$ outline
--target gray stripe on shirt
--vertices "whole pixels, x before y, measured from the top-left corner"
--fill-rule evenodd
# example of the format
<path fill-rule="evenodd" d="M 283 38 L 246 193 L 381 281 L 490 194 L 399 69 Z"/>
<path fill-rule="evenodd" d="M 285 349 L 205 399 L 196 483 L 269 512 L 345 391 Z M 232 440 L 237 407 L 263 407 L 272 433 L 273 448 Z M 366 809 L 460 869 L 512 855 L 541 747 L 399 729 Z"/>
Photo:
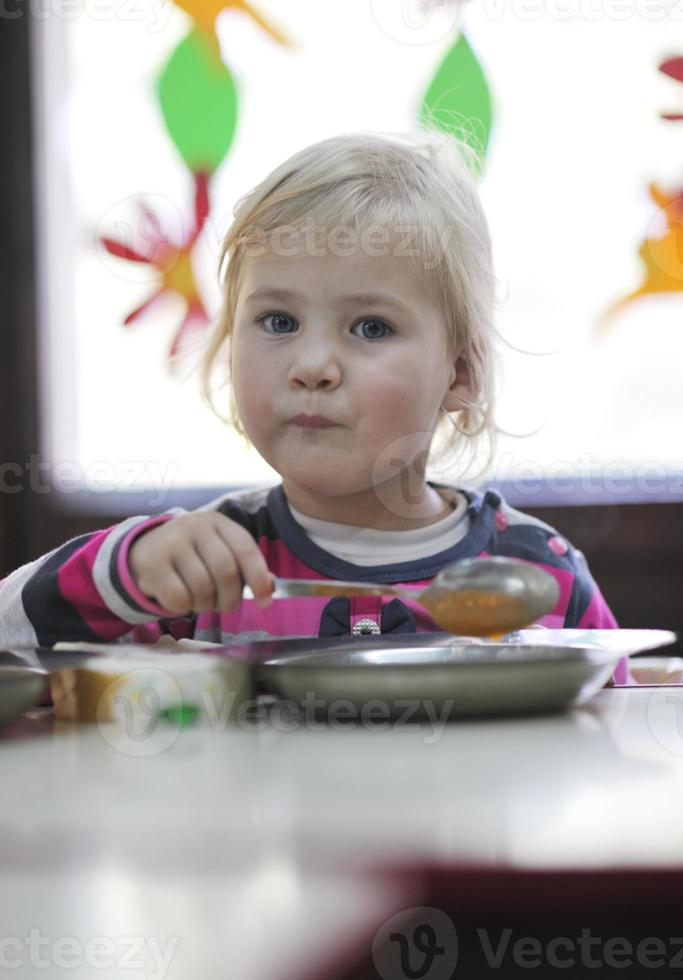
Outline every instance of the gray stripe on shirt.
<path fill-rule="evenodd" d="M 111 575 L 111 564 L 116 558 L 117 547 L 132 528 L 148 521 L 160 515 L 147 515 L 128 518 L 111 531 L 98 551 L 92 570 L 93 583 L 108 609 L 123 621 L 132 625 L 142 624 L 157 618 L 154 613 L 141 611 L 135 606 L 126 602 L 114 586 Z M 178 515 L 186 512 L 181 508 L 171 508 L 163 513 Z"/>

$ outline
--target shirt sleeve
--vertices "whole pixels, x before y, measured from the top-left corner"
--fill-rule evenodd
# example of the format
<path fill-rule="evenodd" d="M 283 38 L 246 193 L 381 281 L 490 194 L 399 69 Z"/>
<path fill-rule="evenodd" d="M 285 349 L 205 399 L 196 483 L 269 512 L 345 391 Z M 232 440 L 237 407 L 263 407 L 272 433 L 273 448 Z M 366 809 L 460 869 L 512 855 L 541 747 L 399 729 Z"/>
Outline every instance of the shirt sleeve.
<path fill-rule="evenodd" d="M 575 564 L 575 579 L 565 621 L 565 628 L 594 629 L 614 629 L 619 627 L 615 617 L 592 576 L 583 553 L 577 549 L 572 549 L 572 554 Z M 636 682 L 630 673 L 628 657 L 621 657 L 614 670 L 611 681 L 612 685 L 635 685 Z"/>
<path fill-rule="evenodd" d="M 604 598 L 591 573 L 583 553 L 577 549 L 570 548 L 570 557 L 573 567 L 573 584 L 567 607 L 564 628 L 593 629 L 606 629 L 617 628 L 617 621 Z"/>
<path fill-rule="evenodd" d="M 127 638 L 152 643 L 164 630 L 156 620 L 174 615 L 158 607 L 135 588 L 127 568 L 126 557 L 133 537 L 185 511 L 179 507 L 161 515 L 133 517 L 113 527 L 79 536 L 10 574 L 0 584 L 0 641 L 4 649 L 12 650 L 23 647 L 48 646 L 60 641 L 109 642 Z"/>

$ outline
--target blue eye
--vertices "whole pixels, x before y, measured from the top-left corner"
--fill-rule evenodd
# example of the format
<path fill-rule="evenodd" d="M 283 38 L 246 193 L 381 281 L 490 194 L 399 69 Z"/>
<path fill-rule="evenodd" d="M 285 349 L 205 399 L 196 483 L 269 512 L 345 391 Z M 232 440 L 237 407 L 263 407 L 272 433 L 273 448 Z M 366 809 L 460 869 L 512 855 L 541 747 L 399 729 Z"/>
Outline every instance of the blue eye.
<path fill-rule="evenodd" d="M 279 312 L 273 312 L 259 317 L 256 322 L 265 326 L 268 331 L 275 334 L 286 335 L 292 332 L 291 330 L 281 330 L 277 328 L 277 322 L 288 321 L 296 323 L 295 319 L 286 314 Z M 383 321 L 375 318 L 368 318 L 359 321 L 354 327 L 364 324 L 370 324 L 381 327 L 383 331 L 379 336 L 377 333 L 365 334 L 363 338 L 370 341 L 382 339 L 389 334 L 393 333 L 393 329 Z M 274 321 L 269 329 L 266 322 L 271 319 Z"/>
<path fill-rule="evenodd" d="M 368 336 L 366 335 L 364 339 L 371 340 L 375 340 L 382 339 L 390 333 L 393 333 L 392 329 L 385 322 L 378 319 L 370 318 L 359 321 L 355 326 L 363 324 L 372 324 L 384 328 L 385 332 L 380 335 Z"/>
<path fill-rule="evenodd" d="M 285 314 L 278 312 L 267 314 L 259 318 L 256 322 L 265 324 L 265 321 L 271 318 L 281 320 L 292 320 L 292 318 Z M 286 333 L 289 331 L 282 331 L 275 329 L 271 332 L 277 333 Z"/>

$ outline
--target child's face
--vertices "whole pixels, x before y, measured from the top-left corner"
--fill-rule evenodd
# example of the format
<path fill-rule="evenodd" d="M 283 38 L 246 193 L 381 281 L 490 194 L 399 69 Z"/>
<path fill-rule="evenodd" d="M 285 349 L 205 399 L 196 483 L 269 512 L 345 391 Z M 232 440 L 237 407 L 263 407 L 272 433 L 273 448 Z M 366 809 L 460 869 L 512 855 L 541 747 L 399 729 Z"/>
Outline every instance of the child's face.
<path fill-rule="evenodd" d="M 289 500 L 305 512 L 312 513 L 311 502 L 324 498 L 331 507 L 354 494 L 360 524 L 365 506 L 368 520 L 384 511 L 406 515 L 406 469 L 419 460 L 424 464 L 441 406 L 452 409 L 448 401 L 456 373 L 452 357 L 448 354 L 446 326 L 440 308 L 424 294 L 418 274 L 405 256 L 329 255 L 271 256 L 246 260 L 236 306 L 231 353 L 231 365 L 236 405 L 246 434 L 264 459 L 280 474 Z M 328 428 L 307 428 L 290 421 L 300 413 L 326 416 L 337 424 Z M 411 491 L 425 492 L 412 476 Z M 357 298 L 371 294 L 383 297 L 375 300 Z M 372 489 L 382 485 L 379 497 Z"/>

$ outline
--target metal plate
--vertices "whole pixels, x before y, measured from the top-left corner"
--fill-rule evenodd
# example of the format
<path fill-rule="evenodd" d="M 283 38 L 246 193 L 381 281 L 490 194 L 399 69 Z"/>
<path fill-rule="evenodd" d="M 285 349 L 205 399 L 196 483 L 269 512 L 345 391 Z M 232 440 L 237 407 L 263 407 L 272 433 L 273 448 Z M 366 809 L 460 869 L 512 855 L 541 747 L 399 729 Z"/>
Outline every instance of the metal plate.
<path fill-rule="evenodd" d="M 249 643 L 249 653 L 257 662 L 257 673 L 262 689 L 282 699 L 309 706 L 318 700 L 317 715 L 330 711 L 335 702 L 348 701 L 358 710 L 376 705 L 375 711 L 393 717 L 405 713 L 407 702 L 412 702 L 415 717 L 438 712 L 441 717 L 562 711 L 585 702 L 604 686 L 621 656 L 675 642 L 675 634 L 668 631 L 610 630 L 529 630 L 517 632 L 498 642 L 457 637 L 448 633 L 276 640 Z"/>

